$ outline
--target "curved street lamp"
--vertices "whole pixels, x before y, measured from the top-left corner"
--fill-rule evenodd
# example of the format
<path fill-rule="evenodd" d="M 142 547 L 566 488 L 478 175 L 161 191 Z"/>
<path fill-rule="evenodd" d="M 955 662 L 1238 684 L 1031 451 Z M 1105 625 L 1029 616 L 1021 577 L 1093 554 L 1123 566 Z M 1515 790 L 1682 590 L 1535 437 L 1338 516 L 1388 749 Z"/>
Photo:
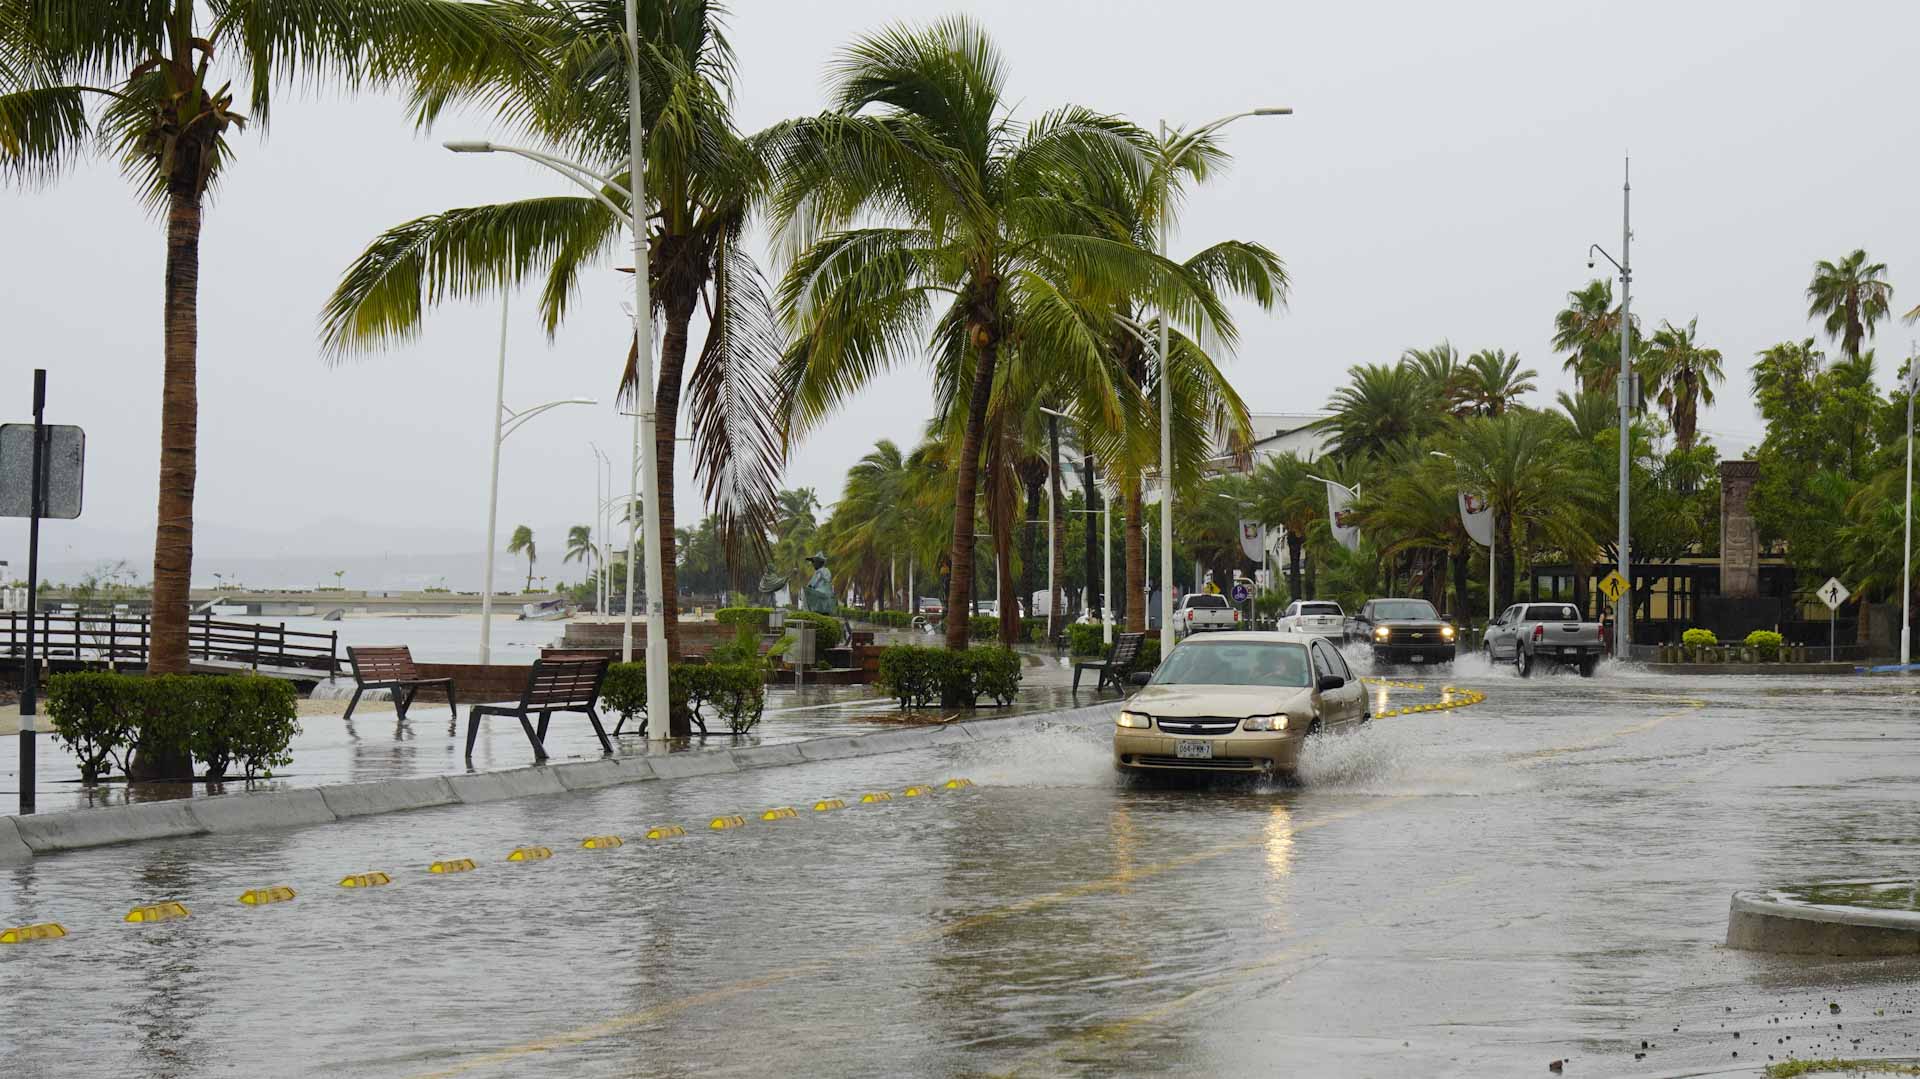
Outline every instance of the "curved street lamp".
<path fill-rule="evenodd" d="M 1163 485 L 1161 563 L 1162 592 L 1161 611 L 1161 646 L 1163 656 L 1174 648 L 1171 460 L 1169 328 L 1169 313 L 1163 308 L 1160 319 L 1159 339 L 1160 377 L 1160 471 L 1169 481 Z M 1252 116 L 1281 116 L 1293 114 L 1291 107 L 1262 107 L 1227 115 L 1172 138 L 1168 124 L 1162 119 L 1159 130 L 1160 182 L 1159 218 L 1157 232 L 1159 254 L 1166 259 L 1171 228 L 1170 192 L 1172 167 L 1179 156 L 1203 137 L 1237 120 Z"/>

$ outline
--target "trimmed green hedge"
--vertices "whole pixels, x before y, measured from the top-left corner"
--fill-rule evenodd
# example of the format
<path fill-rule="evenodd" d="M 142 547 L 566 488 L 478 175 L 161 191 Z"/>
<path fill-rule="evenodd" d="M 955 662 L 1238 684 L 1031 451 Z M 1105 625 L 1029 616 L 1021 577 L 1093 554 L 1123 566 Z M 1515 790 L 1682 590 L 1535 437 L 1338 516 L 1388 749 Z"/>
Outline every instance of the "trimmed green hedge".
<path fill-rule="evenodd" d="M 784 616 L 788 622 L 808 622 L 816 627 L 816 647 L 822 650 L 839 646 L 844 638 L 842 621 L 836 617 L 810 612 L 787 609 Z M 716 621 L 733 625 L 748 624 L 756 627 L 756 632 L 769 632 L 769 620 L 773 609 L 764 607 L 729 607 L 717 610 L 714 616 Z"/>
<path fill-rule="evenodd" d="M 698 715 L 704 725 L 709 705 L 718 719 L 725 720 L 731 734 L 749 733 L 763 717 L 765 702 L 764 667 L 758 663 L 673 664 L 669 669 L 669 702 L 673 714 L 690 722 Z M 611 665 L 601 690 L 601 701 L 608 711 L 618 713 L 627 721 L 647 717 L 646 671 L 644 662 Z"/>
<path fill-rule="evenodd" d="M 1103 631 L 1102 623 L 1076 623 L 1068 627 L 1069 653 L 1076 657 L 1101 655 L 1105 653 L 1107 646 L 1102 639 Z"/>
<path fill-rule="evenodd" d="M 1745 644 L 1755 652 L 1762 662 L 1774 662 L 1780 659 L 1784 639 L 1782 634 L 1769 630 L 1754 630 L 1745 638 Z"/>
<path fill-rule="evenodd" d="M 977 707 L 980 697 L 989 697 L 1000 707 L 1012 703 L 1023 675 L 1021 656 L 1007 648 L 971 648 L 960 653 L 937 647 L 902 645 L 883 648 L 879 662 L 879 684 L 891 694 L 903 709 L 925 707 L 937 702 L 946 707 Z"/>
<path fill-rule="evenodd" d="M 237 763 L 247 779 L 292 762 L 287 749 L 299 730 L 296 693 L 291 683 L 275 678 L 246 675 L 138 675 L 103 672 L 78 672 L 53 675 L 47 685 L 47 712 L 57 737 L 79 758 L 83 782 L 95 783 L 115 761 L 125 775 L 137 750 L 164 756 L 185 754 L 205 765 L 208 779 L 221 779 Z"/>
<path fill-rule="evenodd" d="M 1697 648 L 1718 645 L 1717 638 L 1713 631 L 1702 628 L 1689 628 L 1682 634 L 1682 643 L 1689 648 Z"/>

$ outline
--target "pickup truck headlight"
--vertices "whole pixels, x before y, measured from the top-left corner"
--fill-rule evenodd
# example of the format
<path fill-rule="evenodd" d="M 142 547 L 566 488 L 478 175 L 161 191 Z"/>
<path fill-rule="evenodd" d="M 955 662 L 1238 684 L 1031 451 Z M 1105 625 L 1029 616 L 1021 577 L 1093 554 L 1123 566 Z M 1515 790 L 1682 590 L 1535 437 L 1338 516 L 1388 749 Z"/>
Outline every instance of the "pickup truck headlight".
<path fill-rule="evenodd" d="M 1118 713 L 1116 721 L 1117 726 L 1124 728 L 1147 729 L 1152 727 L 1152 717 L 1148 714 L 1124 710 Z"/>
<path fill-rule="evenodd" d="M 1374 629 L 1374 635 L 1377 640 L 1384 640 L 1388 639 L 1390 635 L 1390 631 L 1388 627 L 1382 626 Z"/>
<path fill-rule="evenodd" d="M 1446 625 L 1441 627 L 1440 631 L 1443 638 L 1451 641 L 1455 636 L 1456 631 L 1454 627 L 1450 625 Z"/>
<path fill-rule="evenodd" d="M 1243 729 L 1250 732 L 1285 731 L 1288 727 L 1289 717 L 1283 713 L 1274 715 L 1248 717 L 1243 723 Z"/>

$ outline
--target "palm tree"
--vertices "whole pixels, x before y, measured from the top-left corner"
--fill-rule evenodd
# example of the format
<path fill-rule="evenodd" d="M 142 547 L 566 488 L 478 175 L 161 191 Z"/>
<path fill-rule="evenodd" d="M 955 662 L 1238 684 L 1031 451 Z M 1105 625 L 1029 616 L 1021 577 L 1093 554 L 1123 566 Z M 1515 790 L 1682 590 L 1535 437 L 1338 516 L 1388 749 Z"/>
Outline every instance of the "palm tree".
<path fill-rule="evenodd" d="M 254 122 L 265 128 L 274 90 L 291 82 L 333 79 L 350 88 L 390 83 L 413 72 L 436 71 L 452 78 L 514 49 L 498 7 L 450 0 L 295 0 L 266 6 L 184 0 L 5 0 L 0 3 L 0 178 L 29 184 L 54 182 L 91 149 L 115 158 L 147 207 L 164 217 L 167 255 L 164 273 L 159 472 L 150 670 L 158 674 L 186 672 L 188 591 L 192 565 L 198 417 L 197 378 L 199 243 L 205 199 L 236 152 L 231 136 Z M 243 77 L 244 114 L 227 73 Z"/>
<path fill-rule="evenodd" d="M 1070 106 L 1021 125 L 1008 116 L 1004 62 L 982 29 L 957 16 L 921 28 L 895 27 L 862 39 L 843 51 L 830 73 L 830 113 L 789 124 L 778 135 L 781 182 L 775 205 L 778 241 L 797 253 L 779 289 L 780 313 L 795 335 L 781 376 L 789 440 L 802 437 L 881 371 L 919 352 L 929 328 L 936 395 L 963 411 L 956 457 L 948 609 L 963 610 L 972 591 L 975 507 L 988 417 L 1003 360 L 1028 355 L 1084 386 L 1112 382 L 1105 349 L 1113 298 L 1150 286 L 1192 323 L 1223 317 L 1190 291 L 1176 296 L 1176 272 L 1151 254 L 1096 234 L 1087 215 L 1068 201 L 1075 175 L 1146 170 L 1141 132 L 1115 119 Z M 947 620 L 946 643 L 954 651 L 967 647 L 967 625 L 958 617 Z M 1073 286 L 1089 279 L 1102 289 L 1096 294 Z M 1002 593 L 1011 593 L 1011 575 L 1003 573 Z"/>
<path fill-rule="evenodd" d="M 1535 549 L 1550 546 L 1589 557 L 1594 546 L 1582 506 L 1601 498 L 1593 477 L 1580 466 L 1579 456 L 1564 421 L 1558 415 L 1521 408 L 1497 416 L 1471 419 L 1462 424 L 1450 440 L 1462 485 L 1485 494 L 1495 514 L 1497 557 L 1502 558 L 1499 606 L 1508 606 L 1513 598 L 1516 543 Z"/>
<path fill-rule="evenodd" d="M 1408 349 L 1402 354 L 1400 363 L 1417 371 L 1427 387 L 1427 391 L 1441 401 L 1446 411 L 1457 414 L 1461 411 L 1469 374 L 1457 350 L 1449 341 L 1443 340 L 1433 347 Z"/>
<path fill-rule="evenodd" d="M 1572 437 L 1583 444 L 1592 444 L 1601 434 L 1618 431 L 1617 407 L 1611 396 L 1581 391 L 1571 394 L 1561 390 L 1556 398 L 1559 409 L 1570 424 Z"/>
<path fill-rule="evenodd" d="M 1642 363 L 1645 370 L 1644 381 L 1657 387 L 1657 399 L 1667 415 L 1674 432 L 1676 446 L 1683 454 L 1692 450 L 1695 441 L 1699 406 L 1714 403 L 1714 384 L 1724 381 L 1720 350 L 1701 347 L 1696 341 L 1697 317 L 1681 329 L 1665 321 L 1649 341 Z"/>
<path fill-rule="evenodd" d="M 1816 263 L 1806 294 L 1809 303 L 1808 318 L 1823 318 L 1823 327 L 1829 338 L 1837 339 L 1848 356 L 1859 357 L 1863 341 L 1873 335 L 1875 324 L 1888 316 L 1892 286 L 1885 281 L 1885 263 L 1868 263 L 1864 249 L 1857 249 L 1836 263 L 1823 260 Z"/>
<path fill-rule="evenodd" d="M 563 557 L 563 563 L 582 561 L 591 565 L 598 561 L 598 549 L 593 540 L 590 525 L 574 525 L 569 528 L 567 536 L 566 551 Z"/>
<path fill-rule="evenodd" d="M 1318 424 L 1332 433 L 1331 453 L 1341 456 L 1378 456 L 1394 445 L 1430 434 L 1439 428 L 1445 415 L 1440 402 L 1429 396 L 1427 383 L 1419 369 L 1409 365 L 1366 364 L 1349 368 L 1350 383 L 1336 390 L 1326 407 L 1334 414 Z"/>
<path fill-rule="evenodd" d="M 1523 395 L 1536 390 L 1538 386 L 1532 381 L 1539 373 L 1531 368 L 1521 369 L 1521 358 L 1517 354 L 1509 356 L 1504 350 L 1482 350 L 1473 354 L 1466 363 L 1459 400 L 1472 411 L 1483 416 L 1500 416 Z"/>
<path fill-rule="evenodd" d="M 764 147 L 734 130 L 728 105 L 735 68 L 720 9 L 712 0 L 659 0 L 640 5 L 651 299 L 662 328 L 655 398 L 663 612 L 670 656 L 679 657 L 674 465 L 684 395 L 697 479 L 731 557 L 762 553 L 783 458 L 774 422 L 774 371 L 782 348 L 765 282 L 743 236 L 768 177 Z M 542 318 L 551 336 L 564 318 L 583 274 L 616 252 L 627 221 L 593 196 L 569 195 L 450 210 L 400 224 L 376 237 L 349 268 L 325 307 L 322 336 L 332 354 L 385 346 L 417 336 L 427 306 L 540 278 Z M 493 65 L 464 80 L 424 79 L 416 89 L 418 112 L 429 121 L 450 105 L 469 104 L 493 110 L 515 130 L 625 180 L 629 149 L 627 49 L 621 5 L 568 0 L 529 0 L 512 8 L 516 27 L 531 44 L 526 63 Z M 630 343 L 621 377 L 622 394 L 634 394 L 636 356 Z M 689 372 L 688 355 L 696 312 L 704 323 L 703 347 Z"/>
<path fill-rule="evenodd" d="M 525 590 L 532 591 L 534 565 L 537 557 L 534 537 L 530 528 L 524 524 L 516 527 L 510 538 L 506 551 L 511 555 L 524 554 L 528 561 L 528 573 Z"/>
<path fill-rule="evenodd" d="M 1255 513 L 1265 525 L 1283 529 L 1288 550 L 1288 581 L 1290 597 L 1295 600 L 1308 599 L 1302 576 L 1305 545 L 1314 524 L 1326 516 L 1327 498 L 1325 485 L 1310 474 L 1314 470 L 1296 455 L 1289 453 L 1267 458 L 1255 470 L 1250 488 Z"/>
<path fill-rule="evenodd" d="M 906 580 L 898 574 L 900 557 L 907 545 L 909 513 L 905 505 L 908 479 L 907 458 L 892 440 L 882 439 L 848 471 L 843 493 L 826 525 L 822 527 L 823 545 L 843 579 L 850 581 L 865 596 L 886 596 L 895 601 L 894 590 Z"/>
<path fill-rule="evenodd" d="M 1568 354 L 1562 369 L 1575 375 L 1582 392 L 1593 394 L 1613 394 L 1620 371 L 1620 310 L 1614 303 L 1611 281 L 1597 278 L 1581 289 L 1568 293 L 1568 306 L 1555 316 L 1554 349 Z M 1639 347 L 1639 324 L 1636 316 L 1628 329 L 1630 351 L 1637 354 Z"/>

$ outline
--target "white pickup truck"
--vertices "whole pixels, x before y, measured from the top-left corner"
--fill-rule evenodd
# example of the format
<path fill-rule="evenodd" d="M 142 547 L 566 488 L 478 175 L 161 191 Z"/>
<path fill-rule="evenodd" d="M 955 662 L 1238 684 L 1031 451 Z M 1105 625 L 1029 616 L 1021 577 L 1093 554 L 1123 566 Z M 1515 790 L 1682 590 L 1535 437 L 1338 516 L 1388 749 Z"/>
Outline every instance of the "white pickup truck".
<path fill-rule="evenodd" d="M 1484 649 L 1489 663 L 1512 662 L 1521 677 L 1528 677 L 1538 663 L 1577 665 L 1581 676 L 1592 677 L 1605 651 L 1605 641 L 1600 623 L 1583 620 L 1577 606 L 1565 603 L 1522 603 L 1508 608 L 1488 627 Z"/>
<path fill-rule="evenodd" d="M 1233 608 L 1224 595 L 1204 593 L 1190 593 L 1179 598 L 1174 609 L 1174 627 L 1176 636 L 1184 637 L 1193 633 L 1238 629 L 1241 619 L 1239 611 Z"/>

